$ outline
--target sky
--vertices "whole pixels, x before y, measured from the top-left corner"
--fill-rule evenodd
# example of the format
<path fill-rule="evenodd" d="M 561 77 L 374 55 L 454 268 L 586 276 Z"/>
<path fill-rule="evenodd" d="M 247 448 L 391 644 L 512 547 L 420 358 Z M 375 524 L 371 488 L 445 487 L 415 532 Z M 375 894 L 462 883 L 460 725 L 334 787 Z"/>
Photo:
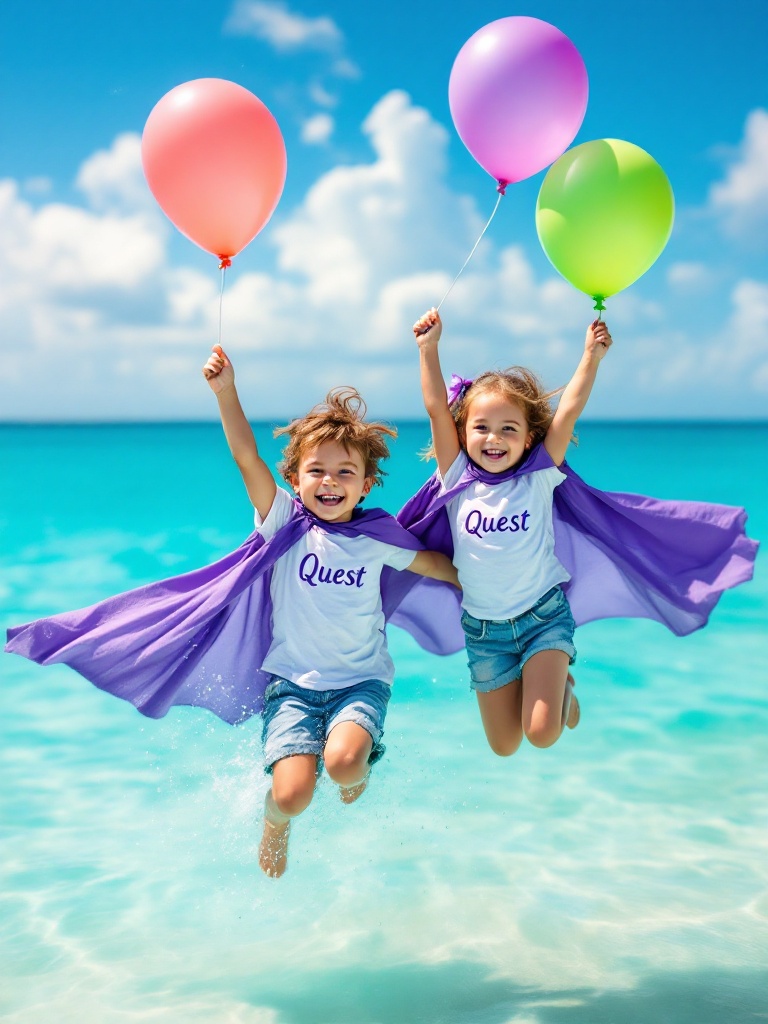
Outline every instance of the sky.
<path fill-rule="evenodd" d="M 372 413 L 398 419 L 423 416 L 412 321 L 442 298 L 497 202 L 495 183 L 465 148 L 451 120 L 447 87 L 454 59 L 473 33 L 496 19 L 526 14 L 549 22 L 566 34 L 581 53 L 590 79 L 586 116 L 573 145 L 599 138 L 620 138 L 644 148 L 665 170 L 675 194 L 676 218 L 668 244 L 646 275 L 609 301 L 606 316 L 614 341 L 584 416 L 595 419 L 694 419 L 710 422 L 765 418 L 768 407 L 768 73 L 765 69 L 766 0 L 734 0 L 714 11 L 692 0 L 580 0 L 530 0 L 523 6 L 486 0 L 475 3 L 391 0 L 385 6 L 349 0 L 136 0 L 123 4 L 29 0 L 4 6 L 0 53 L 0 329 L 4 383 L 0 396 L 0 421 L 205 420 L 217 418 L 215 401 L 199 370 L 219 335 L 220 274 L 216 260 L 171 225 L 147 187 L 141 165 L 141 135 L 151 109 L 173 87 L 198 78 L 228 78 L 255 93 L 275 116 L 286 144 L 288 167 L 285 188 L 272 218 L 226 272 L 220 338 L 232 360 L 244 406 L 251 419 L 283 420 L 303 413 L 339 383 L 358 386 Z M 442 369 L 469 377 L 485 369 L 522 362 L 553 387 L 565 384 L 579 361 L 592 302 L 557 274 L 539 245 L 533 216 L 544 171 L 508 188 L 490 227 L 443 306 Z"/>

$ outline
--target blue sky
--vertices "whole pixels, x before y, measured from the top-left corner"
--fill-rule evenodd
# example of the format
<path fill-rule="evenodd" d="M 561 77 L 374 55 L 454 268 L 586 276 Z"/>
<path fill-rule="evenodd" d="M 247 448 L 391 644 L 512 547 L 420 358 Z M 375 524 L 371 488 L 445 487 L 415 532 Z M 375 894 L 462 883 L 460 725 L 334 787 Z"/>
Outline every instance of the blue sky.
<path fill-rule="evenodd" d="M 531 0 L 523 7 L 482 0 L 476 4 L 311 2 L 136 0 L 124 5 L 30 1 L 4 9 L 0 56 L 0 317 L 5 377 L 0 413 L 2 420 L 203 419 L 216 417 L 215 402 L 198 371 L 217 335 L 219 280 L 215 261 L 169 225 L 146 188 L 140 165 L 140 135 L 152 106 L 172 87 L 201 76 L 232 79 L 257 94 L 279 121 L 289 156 L 285 192 L 269 225 L 235 260 L 225 291 L 223 341 L 232 356 L 246 408 L 253 418 L 281 418 L 302 412 L 335 384 L 355 383 L 376 413 L 394 417 L 422 415 L 411 321 L 440 299 L 495 203 L 494 183 L 465 149 L 452 125 L 447 99 L 450 70 L 459 49 L 478 28 L 502 16 L 527 15 L 550 21 L 570 37 L 586 62 L 591 87 L 586 117 L 574 144 L 605 136 L 625 139 L 648 150 L 670 177 L 678 206 L 672 238 L 653 269 L 610 303 L 607 315 L 615 340 L 587 413 L 595 418 L 764 418 L 768 402 L 768 80 L 764 63 L 768 8 L 763 0 L 734 0 L 714 15 L 695 3 Z M 509 189 L 489 232 L 444 306 L 444 369 L 468 376 L 488 367 L 525 362 L 553 385 L 564 383 L 578 361 L 591 304 L 553 271 L 536 240 L 533 210 L 544 172 Z"/>

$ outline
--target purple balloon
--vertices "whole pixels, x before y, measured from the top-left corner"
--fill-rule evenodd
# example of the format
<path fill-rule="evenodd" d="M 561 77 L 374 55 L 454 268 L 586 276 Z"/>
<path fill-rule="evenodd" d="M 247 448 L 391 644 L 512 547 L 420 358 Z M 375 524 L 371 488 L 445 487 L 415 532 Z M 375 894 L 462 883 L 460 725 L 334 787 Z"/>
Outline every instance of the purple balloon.
<path fill-rule="evenodd" d="M 562 154 L 574 139 L 584 118 L 588 94 L 588 78 L 583 60 L 571 40 L 554 26 L 536 18 L 517 16 L 499 19 L 478 30 L 463 46 L 454 62 L 449 83 L 449 103 L 452 117 L 459 136 L 479 164 L 495 179 L 504 184 L 520 181 L 547 167 Z"/>

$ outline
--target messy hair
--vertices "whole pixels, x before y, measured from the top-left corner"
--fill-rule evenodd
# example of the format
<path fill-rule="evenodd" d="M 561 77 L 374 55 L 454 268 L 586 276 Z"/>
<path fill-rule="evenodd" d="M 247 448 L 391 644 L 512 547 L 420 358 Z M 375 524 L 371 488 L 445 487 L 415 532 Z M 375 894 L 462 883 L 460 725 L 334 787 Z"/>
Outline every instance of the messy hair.
<path fill-rule="evenodd" d="M 292 475 L 298 472 L 299 464 L 303 455 L 327 442 L 335 442 L 359 454 L 365 467 L 365 476 L 372 478 L 375 485 L 381 485 L 384 472 L 378 464 L 390 455 L 384 436 L 397 437 L 397 430 L 381 422 L 366 422 L 364 418 L 367 410 L 366 404 L 356 389 L 349 386 L 340 386 L 330 390 L 324 401 L 316 406 L 306 415 L 294 420 L 286 426 L 275 429 L 274 436 L 288 435 L 289 440 L 282 454 L 283 458 L 278 468 L 285 480 L 290 483 Z"/>
<path fill-rule="evenodd" d="M 532 438 L 532 446 L 541 443 L 545 437 L 554 415 L 550 400 L 562 392 L 563 387 L 548 392 L 537 376 L 526 367 L 513 366 L 503 370 L 488 371 L 481 374 L 465 389 L 461 391 L 450 407 L 462 448 L 466 450 L 466 425 L 471 401 L 483 394 L 496 394 L 519 405 L 523 410 Z M 424 458 L 435 458 L 434 446 L 430 445 L 424 452 Z"/>

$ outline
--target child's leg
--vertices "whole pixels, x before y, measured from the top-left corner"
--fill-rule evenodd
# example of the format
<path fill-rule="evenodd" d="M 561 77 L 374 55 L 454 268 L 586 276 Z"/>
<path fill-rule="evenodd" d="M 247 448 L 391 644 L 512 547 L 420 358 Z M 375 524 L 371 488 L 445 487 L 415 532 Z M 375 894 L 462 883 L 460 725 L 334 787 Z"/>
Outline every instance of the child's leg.
<path fill-rule="evenodd" d="M 561 735 L 569 709 L 565 702 L 571 698 L 571 685 L 568 681 L 570 658 L 567 652 L 554 649 L 540 651 L 529 658 L 523 666 L 522 703 L 522 724 L 526 736 L 531 743 L 538 747 L 550 747 Z"/>
<path fill-rule="evenodd" d="M 505 685 L 487 692 L 476 691 L 481 718 L 488 742 L 493 752 L 500 756 L 511 756 L 519 747 L 523 737 L 522 714 L 522 683 L 520 679 L 515 679 Z"/>
<path fill-rule="evenodd" d="M 391 691 L 390 685 L 373 678 L 338 691 L 328 709 L 327 734 L 323 757 L 327 773 L 340 787 L 340 795 L 343 802 L 350 803 L 357 799 L 366 787 L 370 766 L 382 757 L 385 749 L 381 741 L 386 713 Z"/>
<path fill-rule="evenodd" d="M 259 865 L 266 874 L 273 877 L 280 877 L 287 868 L 287 857 L 288 837 L 291 819 L 304 811 L 311 801 L 317 776 L 317 757 L 312 754 L 296 754 L 277 761 L 272 767 L 272 787 L 265 800 L 264 828 L 259 850 Z"/>
<path fill-rule="evenodd" d="M 272 820 L 289 820 L 303 812 L 310 803 L 313 795 L 317 776 L 317 757 L 312 754 L 296 754 L 279 760 L 273 765 L 272 776 L 272 788 L 266 799 L 272 813 Z"/>
<path fill-rule="evenodd" d="M 364 791 L 370 769 L 369 760 L 373 746 L 373 739 L 367 730 L 351 721 L 344 721 L 334 726 L 329 734 L 324 753 L 324 763 L 330 778 L 340 786 L 340 795 L 343 802 L 348 803 L 354 802 Z"/>
<path fill-rule="evenodd" d="M 272 788 L 265 801 L 264 830 L 259 850 L 259 863 L 267 875 L 278 877 L 286 870 L 288 834 L 291 819 L 306 809 L 312 799 L 317 775 L 318 759 L 322 752 L 325 737 L 322 696 L 288 681 L 275 678 L 266 689 L 262 718 L 265 760 L 272 774 Z"/>
<path fill-rule="evenodd" d="M 494 753 L 504 757 L 512 755 L 519 748 L 523 734 L 521 716 L 522 696 L 520 643 L 513 625 L 508 621 L 486 621 L 475 618 L 466 611 L 462 615 L 462 625 L 465 635 L 471 687 L 476 693 L 482 722 L 489 745 Z"/>

